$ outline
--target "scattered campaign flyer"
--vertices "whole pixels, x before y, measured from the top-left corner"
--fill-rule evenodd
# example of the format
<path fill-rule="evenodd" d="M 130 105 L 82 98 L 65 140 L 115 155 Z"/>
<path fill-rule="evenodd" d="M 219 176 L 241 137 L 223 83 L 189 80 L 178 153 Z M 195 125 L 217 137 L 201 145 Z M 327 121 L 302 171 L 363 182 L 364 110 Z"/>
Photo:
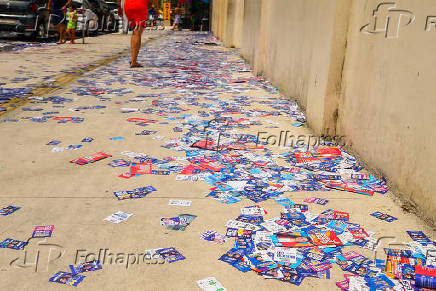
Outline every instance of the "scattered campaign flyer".
<path fill-rule="evenodd" d="M 196 215 L 186 214 L 180 214 L 176 217 L 164 218 L 162 217 L 160 220 L 161 225 L 165 226 L 168 230 L 179 230 L 184 231 L 191 223 L 197 216 Z"/>
<path fill-rule="evenodd" d="M 207 230 L 200 236 L 201 238 L 208 241 L 213 242 L 220 244 L 222 244 L 227 240 L 227 236 L 225 235 L 219 234 L 218 232 L 211 230 Z"/>
<path fill-rule="evenodd" d="M 421 231 L 407 231 L 408 235 L 412 238 L 412 240 L 417 242 L 421 244 L 421 245 L 425 245 L 432 244 L 432 241 Z"/>
<path fill-rule="evenodd" d="M 152 259 L 156 260 L 155 259 L 161 258 L 161 255 L 156 251 L 160 249 L 148 249 L 144 251 L 144 256 L 145 258 L 150 260 Z"/>
<path fill-rule="evenodd" d="M 122 159 L 115 159 L 117 160 L 112 160 L 112 162 L 108 164 L 109 166 L 114 167 L 125 167 L 130 166 L 130 161 L 129 161 Z"/>
<path fill-rule="evenodd" d="M 87 272 L 94 271 L 102 269 L 102 266 L 99 260 L 95 260 L 81 264 L 75 265 L 70 265 L 71 273 L 73 274 L 77 274 Z"/>
<path fill-rule="evenodd" d="M 104 220 L 110 222 L 117 224 L 122 222 L 126 220 L 131 216 L 134 214 L 132 214 L 120 211 L 117 212 L 105 218 Z"/>
<path fill-rule="evenodd" d="M 0 215 L 7 216 L 5 215 L 9 215 L 13 213 L 19 209 L 20 209 L 20 207 L 14 206 L 7 206 L 9 207 L 5 207 L 1 209 L 0 210 Z"/>
<path fill-rule="evenodd" d="M 176 248 L 170 247 L 172 248 L 162 248 L 155 251 L 160 254 L 162 258 L 164 258 L 167 263 L 172 263 L 177 261 L 187 259 L 182 254 L 175 249 Z"/>
<path fill-rule="evenodd" d="M 292 264 L 296 263 L 297 257 L 296 259 L 297 254 L 297 250 L 295 248 L 291 248 L 275 247 L 274 250 L 274 260 L 278 262 Z"/>
<path fill-rule="evenodd" d="M 223 287 L 223 285 L 218 281 L 217 281 L 215 277 L 209 277 L 204 279 L 196 281 L 197 285 L 204 291 L 226 291 L 227 289 Z"/>
<path fill-rule="evenodd" d="M 375 217 L 381 220 L 387 221 L 388 222 L 392 222 L 397 220 L 398 219 L 390 215 L 382 213 L 377 211 L 378 212 L 375 212 L 371 214 L 370 215 Z"/>
<path fill-rule="evenodd" d="M 289 198 L 285 197 L 276 197 L 278 198 L 273 198 L 275 201 L 281 205 L 286 208 L 290 208 L 291 206 L 295 204 L 295 203 L 290 200 Z"/>
<path fill-rule="evenodd" d="M 4 241 L 0 243 L 0 248 L 8 248 L 12 249 L 19 250 L 23 249 L 28 243 L 28 242 L 21 241 L 8 238 L 4 240 Z"/>
<path fill-rule="evenodd" d="M 182 206 L 187 207 L 191 206 L 192 201 L 188 200 L 169 200 L 169 204 L 167 205 L 172 206 Z"/>
<path fill-rule="evenodd" d="M 85 137 L 87 138 L 83 138 L 81 141 L 82 143 L 86 142 L 89 143 L 93 141 L 94 139 L 91 137 Z"/>
<path fill-rule="evenodd" d="M 54 282 L 76 287 L 77 286 L 81 283 L 86 276 L 82 275 L 74 274 L 66 272 L 60 271 L 59 271 L 49 279 L 50 282 Z"/>
<path fill-rule="evenodd" d="M 313 197 L 309 197 L 305 199 L 304 202 L 308 203 L 312 203 L 322 205 L 326 205 L 329 201 L 329 200 Z"/>
<path fill-rule="evenodd" d="M 50 225 L 46 226 L 36 226 L 32 235 L 32 238 L 36 238 L 51 237 L 54 227 L 54 225 Z"/>
<path fill-rule="evenodd" d="M 146 187 L 142 187 L 136 188 L 130 191 L 119 191 L 113 192 L 114 196 L 119 200 L 142 198 L 146 197 L 149 193 L 150 193 L 158 190 L 152 186 L 144 186 Z"/>
<path fill-rule="evenodd" d="M 241 214 L 244 215 L 260 216 L 268 213 L 262 208 L 262 207 L 258 205 L 253 205 L 255 206 L 250 206 L 242 208 L 241 209 Z"/>
<path fill-rule="evenodd" d="M 229 228 L 243 229 L 250 230 L 259 230 L 260 228 L 259 226 L 249 223 L 247 223 L 235 220 L 229 220 L 226 224 L 225 226 Z"/>
<path fill-rule="evenodd" d="M 112 155 L 107 154 L 103 152 L 97 152 L 97 153 L 87 156 L 75 159 L 70 161 L 72 163 L 74 163 L 80 165 L 84 165 L 89 163 L 93 163 L 100 160 L 110 157 L 112 157 Z"/>
<path fill-rule="evenodd" d="M 62 142 L 57 140 L 53 140 L 49 142 L 45 145 L 57 145 L 61 143 Z"/>
<path fill-rule="evenodd" d="M 66 140 L 58 145 L 45 146 L 47 152 L 52 146 L 59 156 L 72 154 L 67 150 L 90 147 L 99 151 L 106 147 L 131 146 L 137 150 L 141 148 L 149 153 L 122 152 L 120 156 L 102 161 L 103 167 L 95 169 L 74 168 L 93 174 L 102 169 L 115 179 L 114 183 L 127 184 L 127 180 L 119 180 L 116 176 L 126 179 L 135 177 L 138 183 L 149 180 L 167 183 L 173 175 L 184 184 L 200 181 L 203 186 L 189 188 L 204 191 L 204 195 L 227 205 L 218 205 L 215 210 L 219 213 L 226 207 L 235 215 L 225 225 L 216 226 L 224 235 L 214 230 L 207 230 L 193 235 L 210 242 L 226 243 L 230 250 L 217 245 L 215 251 L 224 251 L 224 255 L 214 255 L 217 264 L 228 263 L 228 271 L 253 272 L 249 275 L 238 274 L 251 280 L 259 278 L 280 280 L 272 284 L 292 289 L 288 284 L 300 285 L 306 277 L 309 281 L 302 289 L 326 284 L 313 282 L 312 278 L 329 279 L 333 263 L 354 274 L 345 276 L 344 290 L 358 286 L 359 290 L 391 289 L 390 279 L 380 276 L 387 268 L 377 261 L 377 267 L 367 261 L 371 259 L 349 249 L 370 248 L 375 240 L 363 224 L 366 219 L 357 219 L 363 226 L 352 222 L 346 206 L 335 202 L 336 210 L 320 211 L 330 201 L 305 194 L 308 190 L 320 197 L 344 198 L 336 189 L 370 195 L 386 192 L 387 188 L 384 179 L 361 173 L 362 168 L 354 157 L 332 141 L 328 146 L 296 145 L 287 143 L 288 132 L 261 132 L 262 128 L 279 128 L 283 118 L 292 117 L 287 123 L 297 127 L 306 124 L 304 114 L 298 107 L 297 101 L 282 97 L 277 88 L 261 76 L 251 74 L 235 75 L 236 72 L 250 72 L 247 63 L 234 57 L 234 52 L 210 50 L 217 40 L 211 35 L 185 35 L 182 41 L 164 41 L 159 45 L 169 49 L 158 50 L 169 54 L 153 56 L 152 63 L 166 65 L 158 70 L 133 73 L 115 68 L 103 68 L 103 73 L 109 73 L 109 78 L 88 78 L 67 90 L 65 97 L 86 96 L 121 110 L 127 119 L 132 143 L 126 144 L 123 135 L 128 131 L 112 132 L 93 145 L 88 143 L 93 138 L 84 138 L 81 145 L 75 145 L 79 140 Z M 50 281 L 77 286 L 89 272 L 103 269 L 99 261 L 88 262 L 78 265 L 70 265 L 66 272 L 58 272 Z M 133 181 L 136 186 L 114 189 L 113 198 L 135 206 L 146 205 L 149 198 L 134 201 L 128 200 L 143 198 L 155 189 L 140 187 Z M 169 211 L 161 213 L 162 232 L 168 233 L 165 229 L 184 230 L 196 219 L 194 215 Z M 412 266 L 429 264 L 430 260 L 419 255 L 424 253 L 424 245 L 419 245 L 408 260 L 398 261 L 403 278 L 412 278 Z M 186 258 L 174 248 L 160 248 L 145 251 L 144 258 L 157 257 L 171 263 Z M 227 290 L 213 276 L 196 282 L 202 290 Z M 110 156 L 102 152 L 74 160 L 78 165 L 85 165 Z M 103 220 L 118 224 L 130 218 L 134 214 L 118 211 Z M 170 197 L 163 201 L 171 207 L 191 207 L 193 201 Z M 32 237 L 50 237 L 54 230 L 52 226 L 36 226 Z M 428 243 L 424 233 L 411 231 L 410 235 L 416 245 Z M 267 200 L 263 207 L 286 208 L 271 218 L 260 205 L 252 205 Z M 41 97 L 42 103 L 61 101 L 68 98 L 57 96 Z M 152 154 L 160 154 L 159 145 L 172 154 L 169 158 L 148 156 Z M 81 120 L 75 117 L 55 117 L 54 120 L 75 122 Z M 20 241 L 8 240 L 5 246 L 20 249 Z M 103 108 L 99 106 L 80 106 L 73 111 Z M 170 240 L 191 234 L 171 233 Z M 199 51 L 192 51 L 191 43 L 201 46 Z M 33 117 L 32 122 L 42 122 L 45 117 Z M 168 272 L 161 280 L 169 280 L 172 274 Z M 360 281 L 350 280 L 348 276 L 359 276 Z M 374 266 L 377 278 L 368 270 Z M 139 87 L 148 88 L 143 92 L 136 92 Z M 382 214 L 387 221 L 395 218 Z M 154 216 L 152 221 L 156 223 L 159 216 Z M 9 222 L 18 216 L 6 218 Z M 116 209 L 110 207 L 106 214 Z M 139 85 L 136 89 L 128 84 Z M 82 132 L 80 138 L 89 133 Z M 253 90 L 261 89 L 254 95 Z M 46 112 L 41 114 L 61 114 Z M 228 205 L 238 203 L 243 206 Z M 366 203 L 371 204 L 369 196 Z M 203 273 L 210 276 L 215 273 Z"/>
<path fill-rule="evenodd" d="M 130 167 L 130 174 L 133 175 L 138 175 L 151 174 L 152 172 L 152 163 L 149 161 L 145 161 L 147 162 L 139 163 L 132 163 Z"/>

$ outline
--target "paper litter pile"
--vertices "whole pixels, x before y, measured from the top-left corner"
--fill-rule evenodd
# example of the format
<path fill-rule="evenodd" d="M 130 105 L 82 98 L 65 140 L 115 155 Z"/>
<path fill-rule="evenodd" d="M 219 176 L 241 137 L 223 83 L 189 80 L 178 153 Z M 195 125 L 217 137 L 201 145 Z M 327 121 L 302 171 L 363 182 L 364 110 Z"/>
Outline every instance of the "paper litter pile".
<path fill-rule="evenodd" d="M 177 36 L 162 39 L 142 49 L 139 60 L 146 66 L 147 70 L 130 70 L 121 68 L 128 62 L 126 57 L 86 75 L 58 96 L 33 98 L 28 108 L 22 108 L 23 117 L 3 122 L 38 122 L 37 127 L 57 122 L 59 127 L 66 126 L 71 130 L 110 110 L 116 113 L 114 123 L 129 130 L 105 136 L 104 141 L 83 132 L 83 139 L 73 140 L 60 136 L 51 136 L 43 146 L 59 159 L 68 150 L 77 150 L 77 158 L 64 162 L 78 171 L 84 168 L 98 167 L 107 172 L 108 178 L 150 186 L 133 186 L 126 189 L 113 189 L 111 197 L 121 204 L 146 200 L 160 192 L 159 185 L 148 183 L 149 176 L 170 177 L 176 186 L 180 180 L 208 185 L 204 193 L 195 193 L 217 204 L 251 203 L 249 207 L 241 207 L 241 215 L 233 219 L 228 217 L 225 234 L 210 228 L 198 234 L 198 240 L 214 242 L 204 247 L 217 247 L 214 243 L 230 247 L 228 251 L 217 259 L 223 262 L 223 268 L 235 267 L 235 272 L 254 272 L 266 279 L 274 279 L 299 286 L 304 280 L 328 280 L 336 264 L 345 272 L 344 280 L 336 283 L 341 290 L 412 290 L 416 288 L 436 288 L 436 262 L 427 252 L 436 252 L 436 243 L 419 231 L 408 231 L 413 242 L 408 242 L 402 250 L 384 248 L 385 258 L 374 260 L 361 254 L 358 250 L 377 250 L 380 235 L 355 222 L 349 212 L 329 208 L 329 199 L 308 195 L 303 203 L 295 203 L 291 197 L 295 192 L 328 191 L 340 197 L 338 190 L 365 196 L 369 204 L 374 197 L 388 192 L 385 180 L 365 171 L 355 158 L 334 142 L 325 141 L 314 146 L 304 144 L 285 144 L 279 147 L 258 133 L 278 128 L 284 122 L 296 130 L 303 130 L 306 119 L 296 102 L 282 97 L 273 86 L 262 78 L 253 76 L 247 64 L 237 56 L 237 51 L 210 48 L 205 44 L 218 42 L 210 34 L 181 33 Z M 152 219 L 165 230 L 190 232 L 201 216 L 186 210 L 196 204 L 195 200 L 170 199 L 167 205 L 170 209 L 184 208 L 183 214 L 166 213 Z M 135 213 L 114 210 L 99 219 L 119 225 L 133 222 Z M 76 272 L 61 272 L 53 276 L 50 281 L 76 286 L 86 277 Z M 172 247 L 156 249 L 157 253 L 169 263 L 190 258 Z M 196 282 L 204 290 L 227 290 L 213 276 Z M 379 223 L 398 223 L 397 217 L 381 212 L 366 215 L 368 219 L 380 219 Z M 141 153 L 133 152 L 127 147 L 122 151 L 113 151 L 132 140 L 138 143 L 148 141 Z M 260 204 L 268 200 L 281 205 L 284 209 L 279 213 L 271 213 Z M 171 156 L 158 156 L 150 149 L 157 144 Z M 11 206 L 2 210 L 2 215 L 13 214 L 20 207 Z M 0 247 L 23 248 L 19 241 L 13 245 L 8 239 Z M 106 146 L 97 152 L 88 150 L 95 142 Z M 76 106 L 79 100 L 87 100 L 88 106 Z M 96 260 L 90 268 L 103 269 Z M 249 97 L 253 91 L 262 92 L 258 97 Z M 171 136 L 163 133 L 163 127 L 170 128 Z M 318 213 L 311 209 L 316 206 L 325 208 Z M 71 268 L 76 270 L 84 266 Z"/>

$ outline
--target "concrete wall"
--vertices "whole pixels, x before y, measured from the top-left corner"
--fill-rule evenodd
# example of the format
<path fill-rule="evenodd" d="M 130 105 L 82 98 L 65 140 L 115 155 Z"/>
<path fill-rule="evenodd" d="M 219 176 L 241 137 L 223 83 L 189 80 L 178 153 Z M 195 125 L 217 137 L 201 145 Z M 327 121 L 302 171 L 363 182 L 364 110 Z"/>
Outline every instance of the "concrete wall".
<path fill-rule="evenodd" d="M 397 190 L 416 203 L 426 212 L 426 216 L 436 220 L 436 200 L 433 196 L 436 186 L 436 131 L 432 128 L 436 123 L 436 82 L 432 80 L 436 75 L 436 69 L 431 65 L 436 63 L 436 18 L 427 17 L 436 14 L 436 2 L 432 0 L 396 0 L 394 5 L 379 5 L 382 1 L 370 0 L 213 0 L 212 30 L 226 45 L 240 48 L 241 53 L 253 66 L 256 73 L 261 73 L 286 95 L 297 99 L 306 112 L 308 123 L 317 134 L 346 135 L 348 143 L 370 166 L 379 170 L 395 185 Z M 389 26 L 384 25 L 389 18 Z"/>
<path fill-rule="evenodd" d="M 338 129 L 340 133 L 346 135 L 353 148 L 371 165 L 381 170 L 406 195 L 417 203 L 436 220 L 436 149 L 436 131 L 434 127 L 436 123 L 436 68 L 436 28 L 429 32 L 425 30 L 426 16 L 436 14 L 436 1 L 427 0 L 419 1 L 397 1 L 397 8 L 412 11 L 416 19 L 409 25 L 403 26 L 406 22 L 402 21 L 398 37 L 392 31 L 392 38 L 386 38 L 384 34 L 369 34 L 359 33 L 360 27 L 371 20 L 370 16 L 377 5 L 378 1 L 353 1 L 350 19 L 347 53 L 342 82 L 343 92 L 340 103 Z"/>

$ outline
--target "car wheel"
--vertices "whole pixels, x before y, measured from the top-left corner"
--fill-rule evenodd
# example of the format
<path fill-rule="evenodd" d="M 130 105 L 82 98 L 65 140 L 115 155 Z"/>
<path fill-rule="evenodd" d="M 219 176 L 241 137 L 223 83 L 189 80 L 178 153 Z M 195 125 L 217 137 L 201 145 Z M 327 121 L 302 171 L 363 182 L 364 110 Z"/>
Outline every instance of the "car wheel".
<path fill-rule="evenodd" d="M 119 31 L 117 29 L 117 25 L 114 15 L 111 15 L 110 18 L 110 24 L 109 28 L 110 26 L 109 31 L 111 33 Z"/>
<path fill-rule="evenodd" d="M 94 20 L 89 20 L 86 27 L 86 32 L 87 36 L 92 35 L 90 34 L 94 35 L 98 33 L 98 22 Z"/>
<path fill-rule="evenodd" d="M 45 26 L 43 22 L 40 22 L 37 26 L 37 28 L 33 35 L 34 38 L 42 39 L 46 37 L 46 30 Z"/>

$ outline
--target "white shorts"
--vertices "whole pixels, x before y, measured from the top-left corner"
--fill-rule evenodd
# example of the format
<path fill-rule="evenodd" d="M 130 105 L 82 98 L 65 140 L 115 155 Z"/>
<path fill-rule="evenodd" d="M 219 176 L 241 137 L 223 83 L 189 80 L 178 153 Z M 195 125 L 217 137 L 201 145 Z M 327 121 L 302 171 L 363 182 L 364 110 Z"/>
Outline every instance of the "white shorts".
<path fill-rule="evenodd" d="M 180 24 L 181 20 L 181 19 L 180 15 L 176 15 L 175 18 L 175 24 Z"/>

